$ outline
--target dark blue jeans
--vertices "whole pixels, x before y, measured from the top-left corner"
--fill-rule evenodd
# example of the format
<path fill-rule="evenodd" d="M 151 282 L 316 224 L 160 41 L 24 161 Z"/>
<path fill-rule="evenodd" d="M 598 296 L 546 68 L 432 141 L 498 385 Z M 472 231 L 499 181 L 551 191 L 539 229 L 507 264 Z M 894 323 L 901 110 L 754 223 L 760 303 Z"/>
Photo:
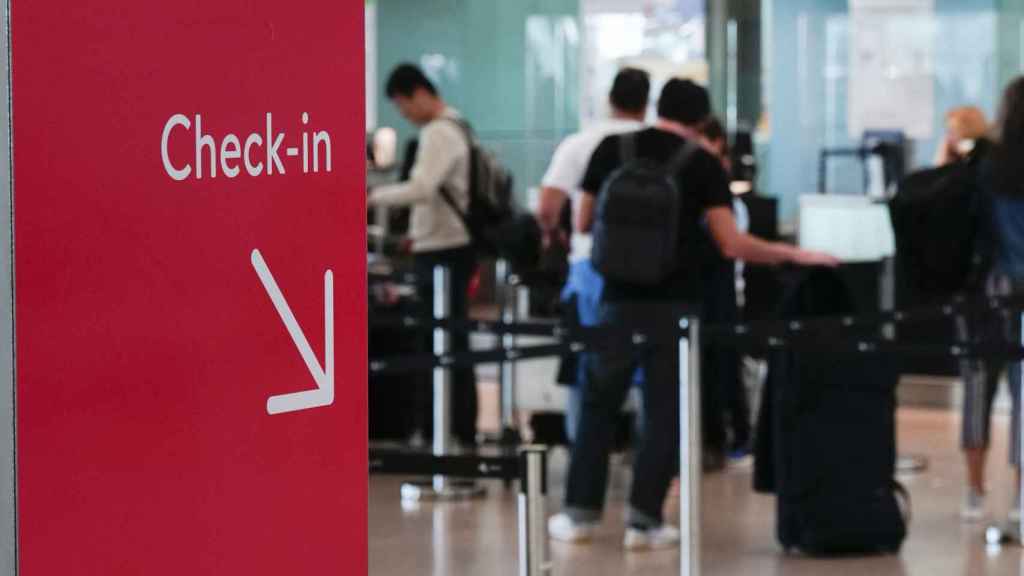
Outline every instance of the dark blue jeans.
<path fill-rule="evenodd" d="M 456 249 L 414 254 L 414 269 L 420 281 L 419 290 L 420 312 L 423 317 L 433 317 L 433 269 L 437 266 L 446 266 L 450 271 L 451 318 L 455 320 L 467 320 L 469 315 L 468 287 L 477 265 L 476 252 L 470 246 Z M 453 369 L 452 388 L 450 392 L 452 417 L 450 433 L 464 446 L 475 445 L 478 402 L 474 367 L 460 367 Z M 426 373 L 417 387 L 418 427 L 429 435 L 432 428 L 432 406 L 433 402 L 431 373 Z M 469 333 L 455 331 L 450 338 L 452 352 L 464 352 L 470 350 Z M 428 330 L 422 334 L 421 351 L 429 353 L 433 351 L 432 332 Z"/>
<path fill-rule="evenodd" d="M 582 411 L 575 445 L 572 452 L 565 502 L 567 514 L 578 521 L 597 521 L 603 509 L 608 478 L 609 458 L 615 426 L 615 418 L 630 388 L 636 366 L 642 366 L 645 372 L 643 391 L 644 431 L 634 460 L 629 523 L 638 527 L 661 525 L 662 507 L 672 479 L 679 472 L 679 356 L 678 323 L 686 314 L 687 307 L 679 303 L 656 302 L 633 303 L 605 302 L 601 310 L 601 324 L 652 335 L 642 347 L 633 347 L 630 332 L 595 347 L 593 370 L 583 392 Z"/>

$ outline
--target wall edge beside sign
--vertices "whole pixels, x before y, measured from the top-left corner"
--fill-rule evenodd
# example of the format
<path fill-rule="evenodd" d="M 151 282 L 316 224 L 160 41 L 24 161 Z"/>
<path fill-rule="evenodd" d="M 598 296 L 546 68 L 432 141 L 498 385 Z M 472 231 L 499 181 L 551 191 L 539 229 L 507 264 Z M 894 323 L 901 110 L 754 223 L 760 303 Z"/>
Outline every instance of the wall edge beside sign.
<path fill-rule="evenodd" d="M 0 0 L 0 16 L 3 28 L 0 34 L 0 55 L 3 59 L 0 86 L 4 99 L 0 111 L 0 210 L 6 215 L 0 218 L 0 299 L 3 303 L 0 307 L 0 408 L 0 576 L 16 576 L 19 571 L 18 548 L 18 534 L 16 425 L 15 330 L 14 267 L 13 136 L 11 74 L 11 19 L 10 0 Z"/>

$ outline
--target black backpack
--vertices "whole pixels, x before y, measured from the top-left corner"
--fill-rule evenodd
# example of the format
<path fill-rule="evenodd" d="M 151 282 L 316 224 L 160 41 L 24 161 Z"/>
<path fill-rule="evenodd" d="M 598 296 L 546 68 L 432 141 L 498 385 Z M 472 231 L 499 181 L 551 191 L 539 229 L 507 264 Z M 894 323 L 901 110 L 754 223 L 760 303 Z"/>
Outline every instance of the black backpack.
<path fill-rule="evenodd" d="M 470 149 L 469 200 L 468 210 L 463 213 L 448 190 L 442 187 L 441 194 L 446 203 L 456 212 L 469 234 L 478 253 L 488 257 L 505 258 L 519 271 L 532 269 L 539 259 L 542 241 L 540 228 L 533 216 L 518 209 L 514 201 L 513 176 L 494 154 L 480 145 L 468 123 L 460 119 L 450 119 L 464 134 Z"/>
<path fill-rule="evenodd" d="M 994 250 L 989 217 L 989 197 L 981 183 L 979 168 L 988 145 L 983 141 L 967 159 L 944 166 L 917 172 L 904 179 L 899 185 L 897 194 L 890 202 L 890 212 L 902 274 L 913 292 L 928 299 L 941 300 L 954 295 L 978 289 L 982 285 L 991 265 Z"/>
<path fill-rule="evenodd" d="M 690 160 L 700 146 L 689 140 L 663 164 L 635 156 L 638 133 L 619 136 L 622 166 L 607 179 L 599 194 L 593 231 L 593 264 L 606 280 L 636 285 L 655 285 L 663 281 L 678 268 L 681 205 L 684 199 L 677 185 L 677 176 Z"/>

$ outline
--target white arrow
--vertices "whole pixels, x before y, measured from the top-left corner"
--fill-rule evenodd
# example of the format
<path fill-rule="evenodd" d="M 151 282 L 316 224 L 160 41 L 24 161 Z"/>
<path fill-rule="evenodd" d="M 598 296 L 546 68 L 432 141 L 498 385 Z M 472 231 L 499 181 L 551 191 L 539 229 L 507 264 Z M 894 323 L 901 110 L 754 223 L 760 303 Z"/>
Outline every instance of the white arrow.
<path fill-rule="evenodd" d="M 316 389 L 270 397 L 267 402 L 267 412 L 272 415 L 332 405 L 334 399 L 334 322 L 333 299 L 333 274 L 331 270 L 327 270 L 324 277 L 325 325 L 325 365 L 321 367 L 296 319 L 261 254 L 259 250 L 252 250 L 251 262 L 313 378 L 317 386 Z"/>

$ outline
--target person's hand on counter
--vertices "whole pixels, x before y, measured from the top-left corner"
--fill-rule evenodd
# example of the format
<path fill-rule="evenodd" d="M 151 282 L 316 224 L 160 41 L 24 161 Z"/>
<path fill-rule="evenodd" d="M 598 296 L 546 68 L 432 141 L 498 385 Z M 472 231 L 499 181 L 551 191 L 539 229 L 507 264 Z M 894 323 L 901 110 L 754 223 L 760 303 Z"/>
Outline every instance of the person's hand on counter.
<path fill-rule="evenodd" d="M 707 221 L 711 234 L 721 253 L 726 259 L 743 261 L 752 264 L 761 264 L 776 265 L 790 263 L 805 266 L 816 266 L 837 267 L 840 263 L 839 259 L 827 253 L 806 250 L 787 244 L 765 240 L 738 230 L 731 208 L 720 206 L 707 210 Z"/>
<path fill-rule="evenodd" d="M 832 255 L 823 252 L 806 250 L 795 248 L 790 262 L 802 266 L 822 266 L 832 268 L 838 267 L 841 263 L 839 259 Z"/>

